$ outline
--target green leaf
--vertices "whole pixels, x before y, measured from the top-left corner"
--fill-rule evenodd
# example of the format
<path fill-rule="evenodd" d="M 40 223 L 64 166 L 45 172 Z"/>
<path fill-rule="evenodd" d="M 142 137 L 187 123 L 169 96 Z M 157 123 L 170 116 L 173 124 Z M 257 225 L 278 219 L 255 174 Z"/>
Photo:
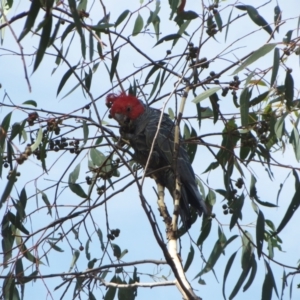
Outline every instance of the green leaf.
<path fill-rule="evenodd" d="M 264 100 L 266 99 L 269 94 L 269 91 L 267 91 L 254 98 L 250 100 L 249 104 L 249 108 L 250 107 L 254 106 L 258 104 Z"/>
<path fill-rule="evenodd" d="M 23 226 L 21 222 L 19 214 L 18 216 L 16 216 L 10 211 L 7 212 L 7 217 L 8 219 L 13 225 L 24 233 L 28 235 L 29 235 L 29 231 Z"/>
<path fill-rule="evenodd" d="M 279 5 L 275 6 L 274 11 L 274 22 L 275 26 L 278 26 L 280 24 L 282 17 L 282 11 L 281 11 L 279 6 L 277 6 Z M 276 30 L 279 34 L 279 27 L 276 27 Z"/>
<path fill-rule="evenodd" d="M 116 21 L 114 26 L 116 27 L 122 23 L 126 18 L 130 12 L 129 10 L 125 10 L 118 18 L 117 21 Z"/>
<path fill-rule="evenodd" d="M 218 29 L 221 33 L 222 29 L 222 27 L 223 25 L 220 13 L 217 11 L 215 15 L 214 13 L 214 16 L 216 23 L 218 27 Z"/>
<path fill-rule="evenodd" d="M 87 260 L 90 260 L 91 256 L 89 250 L 90 239 L 88 239 L 85 246 L 85 252 Z"/>
<path fill-rule="evenodd" d="M 218 87 L 214 87 L 209 89 L 208 89 L 202 93 L 192 100 L 192 102 L 197 104 L 198 103 L 201 101 L 202 101 L 211 96 L 222 88 Z"/>
<path fill-rule="evenodd" d="M 261 299 L 266 300 L 272 300 L 272 294 L 273 288 L 275 291 L 278 298 L 278 294 L 276 285 L 274 277 L 271 269 L 267 261 L 265 260 L 264 260 L 267 271 L 263 285 L 262 290 L 262 295 Z"/>
<path fill-rule="evenodd" d="M 118 259 L 120 259 L 121 253 L 121 248 L 116 244 L 111 243 L 111 244 L 113 251 L 113 255 Z"/>
<path fill-rule="evenodd" d="M 290 71 L 288 70 L 287 69 L 285 80 L 285 97 L 287 106 L 289 109 L 292 105 L 293 100 L 294 96 L 294 81 Z"/>
<path fill-rule="evenodd" d="M 69 270 L 70 273 L 76 263 L 80 255 L 80 251 L 79 250 L 75 250 L 73 254 L 72 260 L 71 263 Z"/>
<path fill-rule="evenodd" d="M 201 233 L 197 241 L 197 245 L 199 246 L 203 244 L 204 240 L 205 241 L 209 234 L 211 230 L 212 222 L 211 223 L 211 218 L 207 217 L 203 217 L 201 231 Z"/>
<path fill-rule="evenodd" d="M 237 251 L 233 253 L 229 259 L 227 263 L 224 271 L 223 280 L 222 291 L 224 299 L 226 299 L 225 290 L 225 286 L 227 277 L 231 268 L 233 262 L 237 253 Z"/>
<path fill-rule="evenodd" d="M 102 251 L 104 251 L 105 247 L 103 241 L 103 236 L 102 232 L 100 228 L 98 228 L 97 231 L 97 235 L 98 235 L 101 246 Z"/>
<path fill-rule="evenodd" d="M 230 223 L 230 230 L 234 227 L 237 222 L 238 219 L 242 219 L 242 215 L 241 211 L 244 203 L 244 198 L 245 200 L 244 194 L 241 194 L 239 197 L 232 202 L 231 207 L 233 211 L 233 212 Z"/>
<path fill-rule="evenodd" d="M 61 42 L 62 44 L 64 40 L 71 31 L 75 28 L 75 24 L 73 23 L 72 23 L 68 25 L 63 33 L 61 37 Z"/>
<path fill-rule="evenodd" d="M 48 242 L 52 249 L 53 248 L 55 251 L 60 252 L 64 252 L 64 250 L 63 250 L 54 243 L 53 243 L 49 241 Z"/>
<path fill-rule="evenodd" d="M 152 88 L 148 99 L 150 99 L 152 97 L 156 90 L 160 79 L 161 72 L 160 71 L 157 75 Z"/>
<path fill-rule="evenodd" d="M 243 288 L 243 292 L 244 292 L 250 287 L 252 283 L 255 278 L 255 277 L 257 270 L 257 262 L 256 262 L 254 254 L 252 255 L 251 264 L 251 272 L 249 278 L 247 282 Z"/>
<path fill-rule="evenodd" d="M 27 248 L 23 242 L 20 231 L 17 228 L 15 235 L 16 233 L 16 243 L 18 247 L 23 254 L 26 259 L 33 263 L 38 264 L 44 264 L 41 261 L 31 254 L 31 253 Z"/>
<path fill-rule="evenodd" d="M 270 207 L 278 207 L 278 205 L 273 204 L 269 202 L 259 200 L 256 196 L 255 200 L 256 202 L 263 206 Z"/>
<path fill-rule="evenodd" d="M 89 133 L 89 128 L 86 123 L 86 121 L 84 121 L 82 122 L 83 126 L 83 141 L 84 145 L 85 145 L 88 139 Z"/>
<path fill-rule="evenodd" d="M 274 51 L 273 66 L 271 78 L 270 85 L 270 87 L 274 87 L 273 86 L 277 77 L 278 71 L 279 70 L 280 58 L 279 48 L 275 48 Z"/>
<path fill-rule="evenodd" d="M 81 45 L 82 55 L 84 59 L 85 57 L 86 47 L 84 35 L 82 29 L 82 25 L 77 9 L 75 0 L 68 0 L 69 5 L 76 28 L 81 40 Z"/>
<path fill-rule="evenodd" d="M 190 10 L 188 11 L 183 11 L 178 14 L 178 16 L 180 19 L 187 20 L 192 20 L 197 18 L 200 16 L 195 12 Z"/>
<path fill-rule="evenodd" d="M 23 31 L 21 33 L 19 39 L 18 37 L 18 42 L 20 42 L 27 34 L 30 31 L 34 24 L 36 18 L 38 14 L 41 7 L 41 3 L 40 0 L 32 0 L 31 3 L 30 9 L 29 9 L 27 17 Z"/>
<path fill-rule="evenodd" d="M 181 35 L 177 33 L 175 34 L 171 34 L 164 37 L 159 40 L 154 46 L 154 47 L 166 41 L 169 41 L 177 39 L 181 37 Z"/>
<path fill-rule="evenodd" d="M 69 177 L 69 183 L 76 183 L 77 178 L 78 179 L 80 171 L 80 163 L 79 163 L 70 174 Z"/>
<path fill-rule="evenodd" d="M 88 197 L 80 185 L 75 183 L 69 183 L 69 187 L 73 193 L 74 193 L 80 197 L 82 198 L 86 198 Z"/>
<path fill-rule="evenodd" d="M 289 30 L 286 34 L 284 38 L 283 39 L 283 43 L 288 45 L 291 41 L 291 37 L 292 37 L 293 30 Z"/>
<path fill-rule="evenodd" d="M 224 250 L 229 243 L 234 240 L 237 236 L 234 236 L 232 237 L 227 241 L 226 237 L 220 228 L 220 226 L 218 229 L 219 237 L 215 244 L 213 249 L 209 257 L 205 266 L 194 278 L 199 277 L 204 274 L 208 272 L 213 269 L 214 266 L 217 261 L 222 253 L 224 252 Z"/>
<path fill-rule="evenodd" d="M 89 292 L 89 296 L 88 300 L 97 300 L 97 299 L 90 290 Z"/>
<path fill-rule="evenodd" d="M 274 129 L 276 135 L 279 140 L 281 140 L 282 136 L 284 132 L 284 121 L 287 115 L 287 113 L 284 113 L 286 114 L 282 114 L 284 115 L 278 119 L 277 120 L 275 124 Z"/>
<path fill-rule="evenodd" d="M 80 0 L 79 5 L 78 3 L 77 9 L 78 11 L 82 11 L 86 12 L 87 8 L 87 0 Z"/>
<path fill-rule="evenodd" d="M 249 126 L 248 125 L 249 113 L 249 102 L 252 92 L 249 87 L 246 87 L 242 92 L 240 98 L 240 107 L 241 121 L 241 125 L 245 127 Z"/>
<path fill-rule="evenodd" d="M 218 121 L 219 113 L 219 105 L 218 103 L 219 99 L 217 93 L 213 93 L 213 94 L 209 96 L 210 101 L 212 106 L 213 115 L 214 119 L 214 124 Z M 206 115 L 202 113 L 202 117 L 203 117 Z M 206 113 L 207 115 L 207 112 Z"/>
<path fill-rule="evenodd" d="M 233 10 L 233 7 L 232 10 L 230 12 L 227 23 L 226 27 L 225 38 L 225 42 L 226 42 L 229 29 L 229 26 L 231 22 L 231 18 Z"/>
<path fill-rule="evenodd" d="M 135 36 L 139 34 L 143 28 L 144 24 L 144 23 L 143 19 L 139 13 L 138 14 L 138 15 L 135 21 L 134 27 L 133 29 L 132 36 Z"/>
<path fill-rule="evenodd" d="M 272 51 L 277 44 L 275 43 L 269 43 L 271 44 L 266 44 L 261 47 L 257 50 L 252 53 L 236 70 L 231 74 L 234 75 L 238 73 L 254 62 L 260 58 L 264 56 L 271 51 Z"/>
<path fill-rule="evenodd" d="M 70 68 L 63 76 L 60 82 L 58 87 L 56 96 L 58 96 L 58 95 L 67 81 L 70 77 L 75 71 L 78 65 L 77 63 L 76 65 Z"/>
<path fill-rule="evenodd" d="M 300 185 L 298 185 L 296 189 L 296 191 L 288 208 L 280 224 L 277 229 L 276 233 L 279 234 L 282 230 L 287 224 L 290 220 L 295 212 L 299 207 L 300 203 Z"/>
<path fill-rule="evenodd" d="M 37 107 L 37 105 L 36 101 L 32 100 L 28 100 L 24 102 L 23 101 L 22 105 L 31 105 L 35 107 Z"/>
<path fill-rule="evenodd" d="M 91 62 L 93 61 L 94 49 L 94 37 L 91 31 L 89 34 L 89 58 Z"/>
<path fill-rule="evenodd" d="M 251 235 L 248 231 L 244 231 L 243 235 L 242 236 L 242 250 L 241 261 L 242 269 L 245 270 L 249 267 L 249 265 L 251 262 L 251 258 L 253 254 L 253 247 L 252 242 L 253 244 L 253 239 Z"/>
<path fill-rule="evenodd" d="M 36 58 L 34 63 L 33 72 L 37 69 L 42 60 L 49 43 L 52 25 L 52 16 L 51 14 L 45 18 L 43 22 L 43 29 L 41 35 L 39 46 L 36 54 Z"/>
<path fill-rule="evenodd" d="M 40 127 L 38 132 L 37 137 L 34 144 L 29 147 L 31 147 L 31 151 L 34 152 L 39 146 L 42 140 L 43 136 L 43 132 L 41 127 Z"/>
<path fill-rule="evenodd" d="M 16 180 L 16 169 L 14 169 L 10 174 L 9 179 L 6 185 L 2 195 L 1 197 L 0 204 L 0 208 L 1 210 L 2 206 L 7 200 L 10 196 L 10 194 L 12 190 L 14 184 Z"/>
<path fill-rule="evenodd" d="M 101 166 L 106 159 L 106 156 L 98 150 L 94 148 L 93 147 L 90 151 L 90 155 L 92 162 L 94 166 Z"/>
<path fill-rule="evenodd" d="M 42 191 L 38 189 L 36 190 L 42 195 L 42 199 L 47 207 L 48 207 L 48 212 L 50 215 L 51 216 L 52 216 L 52 212 L 50 203 L 46 194 Z"/>
<path fill-rule="evenodd" d="M 162 66 L 166 64 L 165 62 L 160 62 L 162 61 L 159 62 L 151 68 L 151 69 L 147 75 L 144 83 L 146 84 L 150 78 L 155 72 L 161 68 L 160 66 Z"/>
<path fill-rule="evenodd" d="M 190 251 L 189 251 L 187 259 L 184 266 L 184 272 L 188 272 L 187 271 L 189 268 L 193 260 L 195 252 L 193 246 L 192 248 L 192 244 L 190 247 Z"/>
<path fill-rule="evenodd" d="M 237 5 L 236 8 L 243 10 L 247 10 L 247 12 L 249 16 L 256 25 L 260 26 L 271 35 L 272 35 L 272 30 L 271 28 L 265 20 L 258 12 L 253 6 L 247 5 Z"/>
<path fill-rule="evenodd" d="M 118 63 L 120 51 L 118 52 L 117 52 L 112 61 L 110 73 L 110 78 L 111 82 L 112 82 L 114 75 L 116 71 L 116 68 Z"/>
<path fill-rule="evenodd" d="M 58 19 L 53 32 L 51 37 L 50 38 L 48 45 L 48 47 L 52 45 L 55 41 L 56 37 L 60 27 L 61 21 L 62 20 Z"/>
<path fill-rule="evenodd" d="M 292 133 L 291 133 L 289 142 L 292 143 L 295 155 L 298 162 L 300 161 L 300 150 L 299 135 L 298 131 L 296 127 L 293 127 Z"/>
<path fill-rule="evenodd" d="M 118 290 L 114 287 L 109 287 L 104 297 L 104 300 L 112 300 L 115 298 L 116 290 Z M 116 276 L 113 276 L 113 279 L 112 277 L 111 282 L 116 282 L 117 280 L 116 281 Z"/>
<path fill-rule="evenodd" d="M 232 300 L 236 295 L 240 289 L 243 283 L 248 275 L 251 268 L 251 264 L 249 264 L 247 268 L 243 269 L 241 274 L 234 288 L 229 297 L 229 300 Z"/>
<path fill-rule="evenodd" d="M 17 259 L 16 263 L 16 267 L 15 272 L 16 276 L 17 276 L 22 280 L 21 278 L 24 276 L 24 270 L 22 260 L 20 257 L 19 259 Z"/>
<path fill-rule="evenodd" d="M 264 240 L 265 228 L 265 221 L 264 216 L 261 210 L 259 210 L 258 215 L 256 227 L 256 241 L 258 258 L 260 258 L 262 253 L 263 244 Z"/>
<path fill-rule="evenodd" d="M 284 292 L 285 287 L 288 286 L 287 281 L 286 273 L 284 269 L 283 271 L 282 280 L 282 287 L 281 296 L 280 300 L 284 299 L 283 298 Z"/>

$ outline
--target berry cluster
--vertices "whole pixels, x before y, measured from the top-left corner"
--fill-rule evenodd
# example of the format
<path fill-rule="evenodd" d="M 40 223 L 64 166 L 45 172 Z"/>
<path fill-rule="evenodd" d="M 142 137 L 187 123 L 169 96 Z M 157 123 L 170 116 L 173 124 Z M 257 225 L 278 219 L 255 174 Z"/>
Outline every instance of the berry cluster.
<path fill-rule="evenodd" d="M 241 134 L 241 146 L 244 147 L 256 147 L 257 145 L 257 140 L 251 132 L 247 132 L 249 133 Z"/>
<path fill-rule="evenodd" d="M 23 164 L 24 161 L 28 159 L 28 158 L 32 153 L 32 151 L 30 145 L 27 145 L 27 146 L 24 152 L 19 155 L 20 156 L 16 158 L 16 162 L 20 165 Z"/>
<path fill-rule="evenodd" d="M 210 36 L 214 36 L 218 31 L 216 27 L 217 27 L 216 23 L 213 21 L 213 17 L 211 14 L 207 19 L 207 28 L 206 33 Z"/>
<path fill-rule="evenodd" d="M 109 231 L 112 232 L 107 235 L 108 239 L 113 240 L 118 237 L 120 233 L 120 229 L 113 229 Z"/>
<path fill-rule="evenodd" d="M 264 144 L 268 143 L 269 139 L 267 136 L 267 134 L 269 130 L 269 124 L 268 122 L 263 120 L 264 121 L 259 122 L 255 125 L 253 129 L 256 133 L 259 139 L 260 143 Z"/>
<path fill-rule="evenodd" d="M 47 120 L 47 130 L 50 132 L 54 131 L 54 132 L 57 136 L 60 132 L 60 130 L 59 125 L 63 123 L 62 122 L 61 120 L 56 120 L 55 118 L 51 118 Z"/>
<path fill-rule="evenodd" d="M 31 112 L 33 113 L 29 113 L 28 116 L 27 121 L 29 126 L 33 126 L 35 121 L 39 118 L 37 117 L 39 117 L 37 112 Z"/>

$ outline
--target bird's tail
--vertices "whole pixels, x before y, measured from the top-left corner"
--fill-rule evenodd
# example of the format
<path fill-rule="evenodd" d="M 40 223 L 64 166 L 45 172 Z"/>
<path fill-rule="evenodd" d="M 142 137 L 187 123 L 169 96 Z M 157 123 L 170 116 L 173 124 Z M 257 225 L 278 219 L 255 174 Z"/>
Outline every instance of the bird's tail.
<path fill-rule="evenodd" d="M 200 217 L 203 213 L 207 215 L 207 208 L 203 199 L 198 190 L 196 185 L 192 183 L 189 182 L 182 185 L 181 190 L 181 191 L 180 214 L 182 222 L 186 229 L 190 229 L 192 222 L 192 217 L 190 209 L 190 204 L 196 211 Z"/>

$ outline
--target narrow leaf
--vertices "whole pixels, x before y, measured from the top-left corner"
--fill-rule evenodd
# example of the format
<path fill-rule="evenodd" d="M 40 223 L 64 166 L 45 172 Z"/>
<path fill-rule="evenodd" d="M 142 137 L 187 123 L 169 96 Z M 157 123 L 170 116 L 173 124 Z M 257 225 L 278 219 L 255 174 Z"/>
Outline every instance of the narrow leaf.
<path fill-rule="evenodd" d="M 184 266 L 184 272 L 188 272 L 187 271 L 189 268 L 193 260 L 195 251 L 194 250 L 193 246 L 191 244 L 190 248 L 190 252 L 189 250 L 188 256 L 186 262 Z"/>
<path fill-rule="evenodd" d="M 251 92 L 249 89 L 249 87 L 246 87 L 242 92 L 240 98 L 240 105 L 241 121 L 241 125 L 246 127 L 248 126 L 249 112 L 249 101 L 251 96 Z"/>
<path fill-rule="evenodd" d="M 52 212 L 50 203 L 48 198 L 46 194 L 42 191 L 38 189 L 37 190 L 40 194 L 41 192 L 42 198 L 42 199 L 47 207 L 48 207 L 48 212 L 50 215 L 51 216 L 52 216 Z"/>
<path fill-rule="evenodd" d="M 41 142 L 43 137 L 43 132 L 41 127 L 38 132 L 37 137 L 34 144 L 29 147 L 31 147 L 31 151 L 34 152 L 39 146 Z"/>
<path fill-rule="evenodd" d="M 272 35 L 272 30 L 271 28 L 263 17 L 258 13 L 257 9 L 252 6 L 248 5 L 237 5 L 236 8 L 243 10 L 247 10 L 247 12 L 249 16 L 256 25 L 260 26 L 271 35 Z"/>
<path fill-rule="evenodd" d="M 264 240 L 265 226 L 265 221 L 264 216 L 261 210 L 259 210 L 256 227 L 256 238 L 257 250 L 258 258 L 260 258 L 262 253 L 263 244 Z"/>
<path fill-rule="evenodd" d="M 33 72 L 37 69 L 42 60 L 49 43 L 52 25 L 52 16 L 51 14 L 45 18 L 42 31 L 39 46 L 36 55 L 35 64 L 34 62 Z"/>
<path fill-rule="evenodd" d="M 16 180 L 16 169 L 14 169 L 10 174 L 9 179 L 6 185 L 2 195 L 1 197 L 0 204 L 0 208 L 1 210 L 2 206 L 7 200 L 10 196 L 10 194 L 12 190 L 14 184 Z"/>
<path fill-rule="evenodd" d="M 62 78 L 60 82 L 58 87 L 56 96 L 58 96 L 58 95 L 67 81 L 70 77 L 75 71 L 78 65 L 77 63 L 75 66 L 74 66 L 65 73 Z"/>
<path fill-rule="evenodd" d="M 119 55 L 120 51 L 118 52 L 117 52 L 112 61 L 110 73 L 110 80 L 112 81 L 113 78 L 116 71 L 117 63 L 118 65 Z"/>
<path fill-rule="evenodd" d="M 18 42 L 20 42 L 27 34 L 30 31 L 34 24 L 36 18 L 38 14 L 41 7 L 41 3 L 40 0 L 32 0 L 30 8 L 28 12 L 28 13 L 24 28 L 19 37 Z"/>
<path fill-rule="evenodd" d="M 267 271 L 263 285 L 262 292 L 262 298 L 260 299 L 267 300 L 272 300 L 272 292 L 274 288 L 278 298 L 278 294 L 276 285 L 274 277 L 271 269 L 267 261 L 265 260 L 264 260 Z"/>
<path fill-rule="evenodd" d="M 275 43 L 271 44 L 266 44 L 261 47 L 257 50 L 252 53 L 238 68 L 234 71 L 232 75 L 234 75 L 238 73 L 254 62 L 260 58 L 264 56 L 271 51 L 272 51 L 277 44 Z"/>
<path fill-rule="evenodd" d="M 82 25 L 77 9 L 75 0 L 68 0 L 69 5 L 76 28 L 79 35 L 81 39 L 81 46 L 82 54 L 83 58 L 85 58 L 85 54 L 86 48 L 84 35 L 82 29 Z"/>
<path fill-rule="evenodd" d="M 37 107 L 37 105 L 36 101 L 32 100 L 28 100 L 24 102 L 23 101 L 22 105 L 31 105 L 35 107 Z"/>
<path fill-rule="evenodd" d="M 129 10 L 125 10 L 118 18 L 116 21 L 114 26 L 116 27 L 122 23 L 126 18 L 130 12 Z"/>
<path fill-rule="evenodd" d="M 79 250 L 75 250 L 73 254 L 73 255 L 69 271 L 70 273 L 71 271 L 76 263 L 76 262 L 78 259 L 80 255 L 80 251 Z"/>
<path fill-rule="evenodd" d="M 279 70 L 280 58 L 279 48 L 275 48 L 274 51 L 273 66 L 271 78 L 270 85 L 270 87 L 274 87 L 273 86 L 277 77 L 278 71 Z"/>
<path fill-rule="evenodd" d="M 193 103 L 198 103 L 209 97 L 215 93 L 222 88 L 218 87 L 214 87 L 209 89 L 208 89 L 204 92 L 202 93 L 192 100 Z"/>
<path fill-rule="evenodd" d="M 181 35 L 177 33 L 175 34 L 171 34 L 164 37 L 159 40 L 154 46 L 154 47 L 166 41 L 169 41 L 177 39 L 181 37 Z"/>
<path fill-rule="evenodd" d="M 139 34 L 143 28 L 144 24 L 144 23 L 143 19 L 140 14 L 138 14 L 137 18 L 136 18 L 132 34 L 132 36 L 135 36 Z"/>
<path fill-rule="evenodd" d="M 290 70 L 287 70 L 285 80 L 285 97 L 287 106 L 289 109 L 292 105 L 293 100 L 294 96 L 294 81 L 292 76 Z"/>
<path fill-rule="evenodd" d="M 83 121 L 83 141 L 84 145 L 85 145 L 88 139 L 89 133 L 89 128 L 86 123 L 86 121 Z"/>
<path fill-rule="evenodd" d="M 243 288 L 243 292 L 244 292 L 250 287 L 252 283 L 255 278 L 255 277 L 257 270 L 257 263 L 255 259 L 255 255 L 253 253 L 251 261 L 251 272 L 249 278 L 247 282 Z"/>
<path fill-rule="evenodd" d="M 295 212 L 299 207 L 300 203 L 300 185 L 298 185 L 298 186 L 290 204 L 280 224 L 277 229 L 276 233 L 279 234 L 282 230 L 287 224 L 290 220 Z"/>
<path fill-rule="evenodd" d="M 222 291 L 224 299 L 226 300 L 225 291 L 225 286 L 227 277 L 231 268 L 233 262 L 237 253 L 237 251 L 233 253 L 229 259 L 226 265 L 225 272 L 224 270 L 223 280 Z"/>

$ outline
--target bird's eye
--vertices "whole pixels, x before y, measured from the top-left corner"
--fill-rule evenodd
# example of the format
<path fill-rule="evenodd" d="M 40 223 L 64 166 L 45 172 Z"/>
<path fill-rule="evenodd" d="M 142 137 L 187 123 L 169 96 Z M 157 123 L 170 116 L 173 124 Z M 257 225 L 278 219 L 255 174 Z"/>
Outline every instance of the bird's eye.
<path fill-rule="evenodd" d="M 131 107 L 129 105 L 127 108 L 127 112 L 130 112 L 131 111 Z"/>

